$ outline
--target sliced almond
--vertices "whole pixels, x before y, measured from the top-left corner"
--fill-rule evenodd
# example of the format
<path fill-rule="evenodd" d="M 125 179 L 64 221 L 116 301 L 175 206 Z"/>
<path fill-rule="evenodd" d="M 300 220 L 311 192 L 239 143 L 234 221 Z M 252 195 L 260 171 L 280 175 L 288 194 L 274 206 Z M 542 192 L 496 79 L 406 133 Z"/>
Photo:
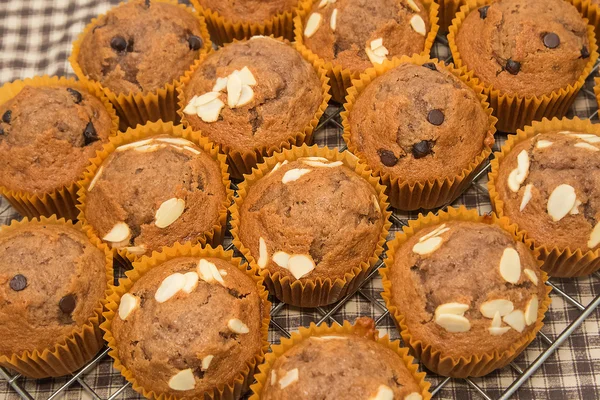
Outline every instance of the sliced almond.
<path fill-rule="evenodd" d="M 589 143 L 600 143 L 600 136 L 599 136 L 592 134 L 575 133 L 567 132 L 559 132 L 562 133 L 569 134 L 570 136 L 578 138 L 583 140 Z"/>
<path fill-rule="evenodd" d="M 186 279 L 183 274 L 179 273 L 174 273 L 165 278 L 157 290 L 155 294 L 155 300 L 160 303 L 164 303 L 165 302 L 177 294 L 181 290 L 182 290 L 186 283 Z"/>
<path fill-rule="evenodd" d="M 514 306 L 512 302 L 508 300 L 504 299 L 497 299 L 483 302 L 480 307 L 480 311 L 483 316 L 487 318 L 494 318 L 497 312 L 501 317 L 509 314 L 514 310 Z"/>
<path fill-rule="evenodd" d="M 152 140 L 154 139 L 146 139 L 144 140 L 138 141 L 130 143 L 117 147 L 116 151 L 120 152 L 137 147 L 146 145 L 154 141 Z"/>
<path fill-rule="evenodd" d="M 518 179 L 518 169 L 514 168 L 510 173 L 507 180 L 507 183 L 510 190 L 515 193 L 519 191 L 521 183 Z"/>
<path fill-rule="evenodd" d="M 186 391 L 191 390 L 195 388 L 195 380 L 194 375 L 192 369 L 188 368 L 188 369 L 180 371 L 169 380 L 168 384 L 171 389 L 178 391 Z"/>
<path fill-rule="evenodd" d="M 250 103 L 254 98 L 254 91 L 251 87 L 247 85 L 243 85 L 242 87 L 240 96 L 238 102 L 235 107 L 241 107 Z"/>
<path fill-rule="evenodd" d="M 382 64 L 386 59 L 386 57 L 379 56 L 372 51 L 368 46 L 367 48 L 366 46 L 365 51 L 370 61 L 374 64 Z"/>
<path fill-rule="evenodd" d="M 310 161 L 301 161 L 305 164 L 314 167 L 319 167 L 332 168 L 344 165 L 342 161 L 328 162 L 326 163 L 318 161 L 312 161 L 308 160 Z"/>
<path fill-rule="evenodd" d="M 469 308 L 469 305 L 467 304 L 452 302 L 454 303 L 446 303 L 441 305 L 436 308 L 435 313 L 436 318 L 438 315 L 445 314 L 463 315 Z"/>
<path fill-rule="evenodd" d="M 412 249 L 414 253 L 421 255 L 426 255 L 431 253 L 435 251 L 440 248 L 443 242 L 442 238 L 437 236 L 428 239 L 422 242 L 415 244 Z"/>
<path fill-rule="evenodd" d="M 183 110 L 184 113 L 190 115 L 198 114 L 197 113 L 197 108 L 194 104 L 194 103 L 198 97 L 199 96 L 193 96 L 192 99 L 191 99 Z"/>
<path fill-rule="evenodd" d="M 98 180 L 101 176 L 103 171 L 104 166 L 101 166 L 97 171 L 93 179 L 89 185 L 88 188 L 88 192 L 90 192 L 94 187 Z"/>
<path fill-rule="evenodd" d="M 422 35 L 422 36 L 426 36 L 427 32 L 426 31 L 426 26 L 424 21 L 422 17 L 418 15 L 413 15 L 410 20 L 411 27 L 412 27 L 414 31 Z"/>
<path fill-rule="evenodd" d="M 380 385 L 378 388 L 377 393 L 373 396 L 370 397 L 369 400 L 394 400 L 394 394 L 393 390 L 389 387 L 385 385 Z"/>
<path fill-rule="evenodd" d="M 227 86 L 227 103 L 230 108 L 235 108 L 240 98 L 242 89 L 242 82 L 240 78 L 237 74 L 231 74 L 228 79 Z"/>
<path fill-rule="evenodd" d="M 126 240 L 130 237 L 130 230 L 128 225 L 124 222 L 120 222 L 115 224 L 109 233 L 104 236 L 103 239 L 105 241 L 114 243 L 118 243 L 122 242 Z"/>
<path fill-rule="evenodd" d="M 279 381 L 280 388 L 283 389 L 299 380 L 299 376 L 298 369 L 296 368 L 287 372 Z"/>
<path fill-rule="evenodd" d="M 574 144 L 576 145 L 573 146 L 576 147 L 592 151 L 599 151 L 600 149 L 597 147 L 591 144 L 583 142 L 582 142 Z"/>
<path fill-rule="evenodd" d="M 315 269 L 315 264 L 312 257 L 305 255 L 299 254 L 301 255 L 293 255 L 289 258 L 288 265 L 288 269 L 296 279 L 300 279 Z"/>
<path fill-rule="evenodd" d="M 221 92 L 227 88 L 228 77 L 221 77 L 216 79 L 216 82 L 212 90 L 214 92 Z"/>
<path fill-rule="evenodd" d="M 265 240 L 261 237 L 259 239 L 259 257 L 257 261 L 258 266 L 261 268 L 265 268 L 268 263 L 269 257 L 267 248 Z"/>
<path fill-rule="evenodd" d="M 519 310 L 515 310 L 507 315 L 503 317 L 503 321 L 515 330 L 521 333 L 525 328 L 525 317 L 523 311 Z"/>
<path fill-rule="evenodd" d="M 580 200 L 576 199 L 575 203 L 572 209 L 571 209 L 569 213 L 573 215 L 579 214 L 579 210 L 578 207 L 583 203 Z"/>
<path fill-rule="evenodd" d="M 372 199 L 375 210 L 379 213 L 381 213 L 381 208 L 378 199 L 375 195 L 372 195 Z"/>
<path fill-rule="evenodd" d="M 185 282 L 182 291 L 189 294 L 190 293 L 197 287 L 199 279 L 199 277 L 197 273 L 192 271 L 193 272 L 188 272 L 184 274 Z"/>
<path fill-rule="evenodd" d="M 221 276 L 220 272 L 217 268 L 215 264 L 208 262 L 207 261 L 208 264 L 214 280 L 218 282 L 222 285 L 226 284 L 225 283 L 222 276 Z"/>
<path fill-rule="evenodd" d="M 297 180 L 304 175 L 312 171 L 310 170 L 312 169 L 299 169 L 295 168 L 297 169 L 293 169 L 286 171 L 286 172 L 282 178 L 282 183 L 286 184 Z"/>
<path fill-rule="evenodd" d="M 488 329 L 489 333 L 493 336 L 500 336 L 504 334 L 510 330 L 510 327 L 489 327 Z"/>
<path fill-rule="evenodd" d="M 380 57 L 384 57 L 385 58 L 389 53 L 389 52 L 386 47 L 382 46 L 381 46 L 377 48 L 373 50 L 372 50 L 374 54 Z"/>
<path fill-rule="evenodd" d="M 510 283 L 515 284 L 519 281 L 521 273 L 521 266 L 519 253 L 515 249 L 511 248 L 505 248 L 499 264 L 499 270 L 500 274 L 504 280 Z"/>
<path fill-rule="evenodd" d="M 230 319 L 227 325 L 230 330 L 235 333 L 240 334 L 245 334 L 249 332 L 249 329 L 241 320 L 237 319 Z"/>
<path fill-rule="evenodd" d="M 531 199 L 532 197 L 532 191 L 533 185 L 529 184 L 525 186 L 525 188 L 520 206 L 520 211 L 523 211 L 526 206 Z"/>
<path fill-rule="evenodd" d="M 273 368 L 271 371 L 271 385 L 274 385 L 277 381 L 277 375 L 275 370 Z"/>
<path fill-rule="evenodd" d="M 544 140 L 538 140 L 536 144 L 536 148 L 541 149 L 549 147 L 554 143 L 552 141 Z"/>
<path fill-rule="evenodd" d="M 202 360 L 201 366 L 201 370 L 204 371 L 208 370 L 209 367 L 214 357 L 214 355 L 206 355 Z"/>
<path fill-rule="evenodd" d="M 136 255 L 141 255 L 145 254 L 147 250 L 145 246 L 143 245 L 139 245 L 137 246 L 133 246 L 125 247 L 125 250 L 129 253 Z"/>
<path fill-rule="evenodd" d="M 224 277 L 228 275 L 227 271 L 223 269 L 219 269 L 219 272 L 222 277 Z"/>
<path fill-rule="evenodd" d="M 243 85 L 246 85 L 253 86 L 257 84 L 257 82 L 253 74 L 247 66 L 244 66 L 241 70 L 237 71 L 236 72 L 240 78 Z"/>
<path fill-rule="evenodd" d="M 304 31 L 304 35 L 306 38 L 310 38 L 319 28 L 321 24 L 322 20 L 322 15 L 319 13 L 313 12 L 308 19 L 306 23 L 306 26 Z"/>
<path fill-rule="evenodd" d="M 193 104 L 197 107 L 210 103 L 215 100 L 219 98 L 221 94 L 219 91 L 212 91 L 196 97 Z"/>
<path fill-rule="evenodd" d="M 529 269 L 524 269 L 524 273 L 532 283 L 536 286 L 538 285 L 538 278 L 536 274 L 533 270 Z"/>
<path fill-rule="evenodd" d="M 371 50 L 374 50 L 378 48 L 383 46 L 383 38 L 378 38 L 374 40 L 373 39 L 370 43 L 370 46 Z"/>
<path fill-rule="evenodd" d="M 197 155 L 201 153 L 201 151 L 197 149 L 193 148 L 189 146 L 185 146 L 183 147 L 186 151 L 187 150 Z"/>
<path fill-rule="evenodd" d="M 441 314 L 435 317 L 435 323 L 439 325 L 447 331 L 452 333 L 465 332 L 470 331 L 470 323 L 468 319 L 463 316 L 452 314 Z"/>
<path fill-rule="evenodd" d="M 495 313 L 491 323 L 491 327 L 501 327 L 502 323 L 502 318 L 501 320 L 500 312 L 496 311 L 496 313 Z"/>
<path fill-rule="evenodd" d="M 154 140 L 161 142 L 177 145 L 184 146 L 194 146 L 194 143 L 186 139 L 182 138 L 157 138 Z"/>
<path fill-rule="evenodd" d="M 590 237 L 587 244 L 590 249 L 591 249 L 595 248 L 599 243 L 600 245 L 600 222 L 597 222 L 595 226 L 590 235 Z"/>
<path fill-rule="evenodd" d="M 276 264 L 282 268 L 286 268 L 287 270 L 290 257 L 291 256 L 287 253 L 282 251 L 277 251 L 279 252 L 274 253 L 272 259 Z"/>
<path fill-rule="evenodd" d="M 517 177 L 519 184 L 523 183 L 527 177 L 529 173 L 530 162 L 528 153 L 526 150 L 522 150 L 517 157 L 517 168 L 518 172 Z"/>
<path fill-rule="evenodd" d="M 198 117 L 202 119 L 202 121 L 209 123 L 216 122 L 218 119 L 221 111 L 225 104 L 219 99 L 215 99 L 215 100 L 209 103 L 203 105 L 197 108 L 197 113 Z"/>
<path fill-rule="evenodd" d="M 126 320 L 129 315 L 136 309 L 139 307 L 140 302 L 139 298 L 129 293 L 125 293 L 121 298 L 118 311 L 119 316 L 121 320 Z"/>
<path fill-rule="evenodd" d="M 532 324 L 537 321 L 538 308 L 539 304 L 538 303 L 538 299 L 537 295 L 533 295 L 529 302 L 528 302 L 526 307 L 524 316 L 526 325 L 528 326 Z"/>
<path fill-rule="evenodd" d="M 414 11 L 416 12 L 420 12 L 421 11 L 420 9 L 414 1 L 415 0 L 407 0 L 407 3 L 410 8 Z"/>
<path fill-rule="evenodd" d="M 269 175 L 276 171 L 277 170 L 282 166 L 288 163 L 287 159 L 282 162 L 278 162 L 273 168 L 269 174 Z"/>
<path fill-rule="evenodd" d="M 182 215 L 185 208 L 185 200 L 176 198 L 171 198 L 171 199 L 164 201 L 160 206 L 156 212 L 155 217 L 155 225 L 159 228 L 165 228 L 169 226 L 177 220 Z"/>
<path fill-rule="evenodd" d="M 419 242 L 422 242 L 430 238 L 435 236 L 439 236 L 439 232 L 446 229 L 446 224 L 443 224 L 439 226 L 432 231 L 425 235 L 419 238 Z"/>
<path fill-rule="evenodd" d="M 554 189 L 548 198 L 547 211 L 554 222 L 559 221 L 569 213 L 575 204 L 576 198 L 575 188 L 567 184 L 561 184 Z"/>
<path fill-rule="evenodd" d="M 323 162 L 325 163 L 329 161 L 327 158 L 314 156 L 307 156 L 309 157 L 304 157 L 298 158 L 298 161 L 303 161 L 301 162 L 308 161 L 318 161 Z"/>
<path fill-rule="evenodd" d="M 324 8 L 325 7 L 329 4 L 329 0 L 321 0 L 318 7 L 320 8 Z"/>
<path fill-rule="evenodd" d="M 217 269 L 215 264 L 208 261 L 202 258 L 199 262 L 197 269 L 199 278 L 209 283 L 216 281 L 223 285 L 224 285 L 224 281 L 221 275 L 219 270 Z"/>
<path fill-rule="evenodd" d="M 335 32 L 337 24 L 337 18 L 338 10 L 337 8 L 332 11 L 332 12 L 330 20 L 330 26 L 331 30 Z"/>
<path fill-rule="evenodd" d="M 143 153 L 150 153 L 166 147 L 166 145 L 162 144 L 149 144 L 151 145 L 139 146 L 134 148 L 135 151 Z"/>

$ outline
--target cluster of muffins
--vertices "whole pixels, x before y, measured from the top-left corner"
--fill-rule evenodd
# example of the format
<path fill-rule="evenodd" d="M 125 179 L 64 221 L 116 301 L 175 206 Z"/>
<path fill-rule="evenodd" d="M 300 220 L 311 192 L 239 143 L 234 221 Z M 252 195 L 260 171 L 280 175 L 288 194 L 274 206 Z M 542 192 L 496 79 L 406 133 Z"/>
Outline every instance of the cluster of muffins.
<path fill-rule="evenodd" d="M 269 351 L 270 294 L 298 308 L 329 305 L 355 292 L 374 271 L 386 246 L 392 208 L 403 210 L 435 209 L 453 202 L 481 172 L 491 154 L 496 128 L 514 133 L 492 162 L 488 191 L 496 214 L 480 217 L 476 211 L 456 208 L 420 216 L 387 244 L 382 295 L 407 347 L 431 371 L 449 377 L 482 376 L 508 364 L 535 338 L 550 303 L 547 276 L 583 276 L 600 269 L 600 132 L 588 121 L 541 117 L 563 117 L 598 57 L 592 22 L 592 9 L 562 1 L 303 0 L 237 1 L 192 0 L 197 11 L 171 0 L 131 0 L 92 20 L 75 43 L 70 61 L 79 80 L 43 76 L 5 84 L 0 90 L 0 185 L 2 194 L 26 220 L 0 228 L 0 331 L 7 340 L 0 345 L 0 364 L 33 378 L 65 375 L 82 367 L 107 342 L 116 367 L 145 398 L 202 398 L 239 399 L 251 386 L 255 399 L 309 399 L 330 396 L 372 399 L 430 399 L 429 386 L 406 349 L 378 334 L 371 319 L 360 318 L 352 325 L 304 328 Z M 310 146 L 314 132 L 331 99 L 344 104 L 342 120 L 348 151 Z M 446 64 L 428 56 L 440 26 L 447 30 L 455 64 Z M 246 260 L 221 247 L 230 214 L 233 243 Z M 125 277 L 115 284 L 113 265 L 126 268 Z"/>

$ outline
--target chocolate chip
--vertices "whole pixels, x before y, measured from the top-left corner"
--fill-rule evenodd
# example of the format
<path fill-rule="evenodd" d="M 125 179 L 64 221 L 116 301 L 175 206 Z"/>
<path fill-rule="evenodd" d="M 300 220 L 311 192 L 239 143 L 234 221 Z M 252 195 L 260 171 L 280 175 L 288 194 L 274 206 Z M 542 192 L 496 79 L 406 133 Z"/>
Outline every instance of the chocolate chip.
<path fill-rule="evenodd" d="M 513 75 L 517 75 L 519 73 L 520 69 L 520 63 L 511 59 L 508 59 L 505 67 L 506 71 Z"/>
<path fill-rule="evenodd" d="M 433 142 L 425 140 L 424 140 L 413 145 L 412 149 L 412 153 L 415 159 L 419 159 L 424 157 L 429 154 L 430 154 L 433 147 Z"/>
<path fill-rule="evenodd" d="M 3 115 L 2 117 L 2 121 L 5 123 L 10 124 L 12 115 L 12 111 L 11 110 L 7 110 Z"/>
<path fill-rule="evenodd" d="M 123 37 L 119 36 L 114 36 L 111 40 L 110 44 L 113 49 L 118 52 L 122 52 L 126 50 L 127 46 L 127 42 Z"/>
<path fill-rule="evenodd" d="M 427 118 L 428 122 L 429 122 L 433 125 L 437 126 L 441 125 L 444 121 L 445 117 L 442 111 L 437 109 L 436 109 L 429 111 Z"/>
<path fill-rule="evenodd" d="M 556 34 L 552 32 L 548 32 L 550 33 L 546 33 L 543 37 L 543 41 L 544 45 L 548 48 L 553 49 L 559 46 L 560 42 L 560 39 L 557 34 Z"/>
<path fill-rule="evenodd" d="M 134 39 L 132 38 L 130 39 L 129 40 L 127 46 L 127 52 L 133 52 L 134 43 Z"/>
<path fill-rule="evenodd" d="M 21 291 L 25 289 L 27 285 L 27 281 L 26 277 L 21 274 L 16 274 L 11 280 L 9 284 L 10 288 L 15 291 Z"/>
<path fill-rule="evenodd" d="M 489 8 L 489 4 L 478 9 L 480 16 L 481 19 L 486 19 L 488 10 Z"/>
<path fill-rule="evenodd" d="M 432 62 L 429 62 L 422 64 L 422 66 L 429 69 L 433 71 L 437 71 L 436 65 Z"/>
<path fill-rule="evenodd" d="M 198 50 L 202 47 L 203 43 L 201 38 L 195 35 L 191 35 L 190 37 L 189 35 L 188 41 L 190 50 Z"/>
<path fill-rule="evenodd" d="M 86 126 L 83 133 L 84 139 L 84 145 L 88 145 L 94 142 L 99 140 L 99 138 L 92 122 L 90 120 Z"/>
<path fill-rule="evenodd" d="M 145 0 L 145 6 L 147 9 L 150 8 L 151 4 L 151 1 L 149 0 Z"/>
<path fill-rule="evenodd" d="M 75 105 L 81 103 L 82 99 L 83 99 L 81 93 L 76 90 L 71 88 L 67 88 L 67 90 L 74 98 Z"/>
<path fill-rule="evenodd" d="M 59 302 L 59 307 L 62 312 L 66 314 L 71 314 L 74 310 L 76 306 L 76 299 L 74 295 L 73 294 L 69 294 L 63 297 L 62 297 L 60 301 Z"/>
<path fill-rule="evenodd" d="M 588 48 L 584 45 L 581 50 L 581 58 L 585 59 L 589 57 L 590 55 Z"/>
<path fill-rule="evenodd" d="M 0 136 L 4 135 L 5 133 L 4 128 L 0 127 Z"/>
<path fill-rule="evenodd" d="M 392 151 L 384 149 L 378 149 L 378 154 L 380 158 L 382 164 L 389 167 L 393 167 L 398 162 L 398 158 L 396 157 Z"/>

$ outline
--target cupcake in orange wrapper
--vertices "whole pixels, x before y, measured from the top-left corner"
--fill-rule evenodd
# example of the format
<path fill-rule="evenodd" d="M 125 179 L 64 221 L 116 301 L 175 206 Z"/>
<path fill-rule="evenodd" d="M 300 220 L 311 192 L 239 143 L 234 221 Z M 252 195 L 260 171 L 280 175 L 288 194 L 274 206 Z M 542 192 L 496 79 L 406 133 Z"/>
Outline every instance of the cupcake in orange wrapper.
<path fill-rule="evenodd" d="M 174 0 L 133 0 L 118 5 L 91 21 L 73 44 L 73 49 L 69 60 L 75 73 L 80 80 L 97 82 L 116 109 L 121 121 L 121 130 L 151 121 L 178 121 L 177 112 L 176 88 L 182 76 L 201 55 L 211 50 L 212 46 L 204 19 L 194 13 L 192 9 Z"/>
<path fill-rule="evenodd" d="M 256 270 L 250 269 L 230 252 L 220 248 L 193 246 L 189 242 L 183 245 L 179 243 L 134 263 L 133 269 L 126 272 L 127 278 L 122 280 L 109 299 L 102 328 L 110 349 L 109 354 L 114 360 L 114 365 L 132 385 L 133 389 L 149 399 L 167 400 L 201 398 L 227 400 L 239 399 L 248 389 L 257 366 L 262 362 L 269 347 L 268 332 L 271 305 Z"/>
<path fill-rule="evenodd" d="M 13 220 L 11 225 L 0 227 L 0 330 L 3 340 L 0 345 L 0 366 L 14 370 L 25 376 L 37 379 L 67 375 L 82 367 L 92 359 L 103 346 L 102 333 L 99 327 L 106 298 L 112 289 L 113 283 L 112 255 L 108 248 L 97 239 L 86 235 L 80 224 L 53 217 L 20 221 Z"/>
<path fill-rule="evenodd" d="M 148 255 L 164 246 L 170 246 L 177 242 L 220 244 L 225 230 L 227 211 L 233 197 L 224 156 L 206 139 L 181 126 L 160 122 L 139 126 L 113 138 L 91 161 L 83 180 L 79 182 L 79 218 L 90 232 L 111 246 L 120 262 L 125 266 L 144 255 Z"/>
<path fill-rule="evenodd" d="M 465 72 L 424 56 L 416 55 L 412 57 L 393 58 L 365 71 L 349 90 L 341 117 L 344 130 L 343 137 L 349 149 L 373 170 L 376 176 L 380 176 L 393 207 L 403 210 L 430 209 L 440 207 L 453 201 L 468 187 L 484 165 L 491 152 L 497 119 L 493 116 L 482 87 L 474 83 Z"/>
<path fill-rule="evenodd" d="M 255 377 L 257 382 L 252 385 L 253 394 L 249 400 L 274 400 L 330 398 L 342 398 L 350 400 L 379 399 L 429 400 L 432 396 L 429 390 L 430 384 L 425 380 L 425 372 L 418 372 L 418 366 L 405 348 L 400 346 L 398 341 L 391 341 L 387 336 L 380 338 L 373 319 L 360 316 L 353 325 L 346 321 L 342 325 L 326 326 L 318 326 L 313 323 L 308 328 L 302 327 L 288 339 L 282 339 L 281 344 L 272 347 L 272 352 L 267 354 L 264 363 L 259 366 L 260 371 Z"/>
<path fill-rule="evenodd" d="M 352 84 L 351 80 L 356 79 L 368 68 L 382 63 L 389 58 L 417 54 L 428 56 L 435 40 L 438 29 L 438 5 L 431 0 L 374 0 L 367 2 L 356 0 L 315 0 L 303 16 L 297 16 L 294 20 L 295 39 L 300 48 L 316 56 L 326 70 L 330 80 L 332 98 L 339 103 L 343 103 L 347 90 Z"/>
<path fill-rule="evenodd" d="M 88 160 L 113 136 L 117 133 L 119 122 L 113 107 L 97 85 L 60 77 L 41 76 L 7 83 L 0 88 L 0 156 L 3 160 L 0 166 L 0 192 L 21 215 L 31 218 L 56 215 L 74 220 L 78 213 L 75 207 L 78 187 L 76 183 L 82 176 Z"/>
<path fill-rule="evenodd" d="M 535 120 L 564 116 L 590 73 L 598 57 L 594 28 L 580 14 L 574 6 L 563 0 L 532 0 L 525 2 L 518 0 L 469 0 L 457 14 L 449 30 L 448 40 L 455 65 L 460 68 L 464 66 L 473 73 L 473 77 L 484 86 L 495 115 L 499 120 L 497 128 L 502 131 L 514 132 Z M 498 47 L 498 43 L 511 43 L 511 45 Z"/>
<path fill-rule="evenodd" d="M 325 110 L 329 101 L 327 78 L 324 71 L 316 65 L 314 57 L 298 51 L 295 45 L 281 39 L 257 36 L 245 41 L 236 41 L 200 59 L 182 80 L 182 85 L 179 89 L 179 112 L 183 124 L 207 137 L 219 147 L 221 152 L 227 155 L 232 178 L 241 179 L 266 157 L 281 149 L 312 142 L 312 134 Z"/>
<path fill-rule="evenodd" d="M 600 191 L 600 128 L 588 120 L 555 118 L 551 120 L 543 119 L 510 136 L 500 152 L 495 153 L 488 185 L 491 200 L 497 215 L 506 217 L 517 226 L 544 261 L 543 269 L 552 276 L 569 277 L 588 275 L 600 269 L 600 211 L 597 207 Z"/>
<path fill-rule="evenodd" d="M 280 301 L 300 307 L 314 307 L 334 303 L 344 296 L 355 291 L 373 269 L 378 261 L 390 227 L 388 205 L 384 189 L 366 167 L 350 153 L 314 146 L 310 147 L 306 145 L 277 153 L 258 166 L 238 187 L 238 196 L 230 209 L 233 243 L 265 280 L 265 285 Z"/>
<path fill-rule="evenodd" d="M 548 276 L 540 269 L 541 262 L 536 259 L 539 254 L 527 248 L 531 243 L 505 218 L 478 215 L 476 211 L 461 207 L 439 212 L 437 216 L 431 213 L 409 223 L 388 246 L 386 267 L 380 270 L 384 290 L 382 296 L 400 331 L 403 340 L 426 367 L 439 375 L 459 378 L 483 376 L 508 364 L 529 345 L 543 325 L 542 321 L 551 301 L 548 295 L 551 287 L 545 285 Z"/>
<path fill-rule="evenodd" d="M 310 0 L 246 0 L 242 1 L 228 0 L 190 0 L 194 7 L 206 20 L 212 40 L 220 46 L 224 44 L 258 35 L 282 37 L 288 40 L 293 40 L 293 18 L 310 4 Z"/>

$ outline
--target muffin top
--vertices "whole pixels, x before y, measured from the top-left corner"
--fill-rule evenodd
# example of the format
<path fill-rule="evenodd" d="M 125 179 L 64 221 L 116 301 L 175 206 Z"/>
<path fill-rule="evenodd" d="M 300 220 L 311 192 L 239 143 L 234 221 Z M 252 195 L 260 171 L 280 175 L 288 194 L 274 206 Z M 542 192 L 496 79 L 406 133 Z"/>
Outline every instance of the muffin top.
<path fill-rule="evenodd" d="M 147 390 L 175 395 L 181 399 L 201 398 L 205 391 L 209 391 L 221 384 L 229 384 L 261 350 L 263 340 L 261 330 L 265 311 L 255 281 L 230 262 L 217 258 L 179 257 L 151 269 L 137 281 L 121 299 L 119 309 L 112 322 L 112 332 L 115 339 L 119 357 L 124 366 L 132 372 L 139 385 Z"/>
<path fill-rule="evenodd" d="M 398 354 L 391 349 L 377 342 L 374 337 L 355 332 L 354 334 L 334 334 L 310 337 L 298 343 L 279 357 L 273 364 L 269 377 L 261 394 L 261 399 L 266 400 L 325 399 L 343 399 L 354 400 L 377 399 L 422 400 L 419 385 Z"/>
<path fill-rule="evenodd" d="M 374 253 L 385 222 L 385 216 L 380 207 L 378 194 L 370 183 L 338 161 L 332 162 L 322 157 L 306 157 L 279 165 L 249 188 L 247 196 L 240 208 L 239 234 L 241 242 L 249 249 L 260 268 L 267 268 L 271 273 L 279 272 L 282 277 L 288 276 L 292 279 L 340 279 L 363 262 L 367 262 Z"/>
<path fill-rule="evenodd" d="M 430 29 L 428 11 L 419 0 L 316 0 L 305 19 L 303 37 L 306 46 L 324 60 L 354 71 L 361 71 L 392 57 L 420 53 L 424 50 L 426 37 Z"/>
<path fill-rule="evenodd" d="M 83 39 L 77 61 L 85 75 L 118 94 L 123 94 L 155 91 L 181 77 L 199 55 L 200 51 L 205 45 L 201 35 L 201 22 L 189 11 L 180 6 L 151 0 L 133 0 L 115 7 L 97 21 L 95 26 Z"/>
<path fill-rule="evenodd" d="M 421 66 L 408 63 L 401 64 L 373 80 L 357 98 L 349 115 L 351 141 L 363 155 L 371 168 L 382 171 L 409 183 L 421 182 L 458 175 L 486 148 L 493 144 L 494 140 L 488 116 L 484 110 L 477 94 L 451 72 L 437 64 L 430 62 Z"/>
<path fill-rule="evenodd" d="M 322 86 L 316 70 L 291 46 L 280 41 L 264 37 L 255 37 L 250 40 L 233 43 L 209 55 L 193 74 L 190 81 L 183 87 L 185 108 L 183 112 L 190 125 L 218 144 L 242 152 L 261 147 L 277 146 L 305 128 L 311 121 L 323 101 Z"/>
<path fill-rule="evenodd" d="M 540 96 L 574 83 L 580 76 L 589 60 L 590 52 L 590 45 L 588 41 L 586 23 L 574 6 L 562 0 L 499 0 L 471 12 L 462 23 L 456 38 L 456 44 L 463 63 L 479 77 L 482 81 L 503 93 L 525 96 Z"/>
<path fill-rule="evenodd" d="M 44 350 L 55 346 L 94 316 L 94 309 L 98 308 L 107 288 L 106 266 L 106 254 L 90 242 L 86 235 L 68 224 L 58 225 L 51 224 L 45 225 L 26 224 L 14 229 L 0 231 L 0 334 L 3 338 L 0 342 L 0 355 L 9 357 L 13 354 L 19 354 L 25 351 Z"/>
<path fill-rule="evenodd" d="M 298 0 L 206 0 L 198 0 L 198 3 L 203 7 L 219 13 L 225 19 L 234 23 L 241 23 L 245 22 L 254 23 L 262 23 L 277 15 L 287 11 L 291 12 L 293 8 L 298 5 Z"/>
<path fill-rule="evenodd" d="M 496 187 L 499 197 L 504 203 L 503 212 L 533 239 L 540 245 L 586 251 L 599 248 L 600 240 L 600 138 L 593 134 L 565 131 L 538 134 L 517 144 L 500 163 Z"/>
<path fill-rule="evenodd" d="M 194 241 L 209 231 L 219 220 L 220 213 L 224 212 L 227 195 L 222 176 L 220 163 L 193 143 L 184 139 L 163 135 L 152 137 L 118 147 L 101 165 L 87 188 L 85 214 L 86 219 L 95 229 L 100 238 L 117 248 L 125 248 L 129 252 L 136 255 L 149 254 L 154 250 L 180 242 Z"/>

